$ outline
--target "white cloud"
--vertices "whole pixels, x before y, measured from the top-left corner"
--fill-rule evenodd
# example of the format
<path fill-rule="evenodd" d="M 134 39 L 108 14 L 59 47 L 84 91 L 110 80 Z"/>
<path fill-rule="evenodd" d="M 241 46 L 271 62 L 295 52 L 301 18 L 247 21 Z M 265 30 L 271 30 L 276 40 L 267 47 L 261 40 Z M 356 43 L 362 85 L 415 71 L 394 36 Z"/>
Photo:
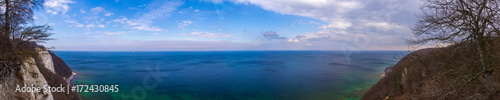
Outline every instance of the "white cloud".
<path fill-rule="evenodd" d="M 71 19 L 69 20 L 64 20 L 64 22 L 72 24 L 73 26 L 80 27 L 84 27 L 86 26 L 82 24 L 76 21 L 76 20 Z"/>
<path fill-rule="evenodd" d="M 176 13 L 175 12 L 179 6 L 183 5 L 183 2 L 179 0 L 168 1 L 158 0 L 158 1 L 150 3 L 146 8 L 147 9 L 149 9 L 149 11 L 143 14 L 143 16 L 138 20 L 144 20 L 149 21 L 153 20 L 157 18 L 165 18 L 169 17 L 172 13 Z"/>
<path fill-rule="evenodd" d="M 179 28 L 183 27 L 188 26 L 193 23 L 189 20 L 185 20 L 187 21 L 181 21 L 183 22 L 179 23 L 179 27 L 178 25 Z"/>
<path fill-rule="evenodd" d="M 318 19 L 324 19 L 326 20 L 331 19 L 332 16 L 348 12 L 349 11 L 357 9 L 360 9 L 364 7 L 358 0 L 354 1 L 340 0 L 229 0 L 237 3 L 252 4 L 257 5 L 263 8 L 264 9 L 284 14 L 296 15 L 310 17 Z M 215 2 L 220 2 L 220 0 L 215 0 Z"/>
<path fill-rule="evenodd" d="M 130 20 L 127 18 L 123 16 L 121 17 L 123 18 L 113 20 L 113 22 L 117 22 L 122 24 L 131 29 L 141 30 L 152 31 L 163 31 L 163 29 L 156 27 L 150 26 L 149 24 L 153 22 L 149 21 L 144 21 L 134 20 Z"/>
<path fill-rule="evenodd" d="M 366 27 L 374 27 L 382 31 L 398 30 L 404 30 L 409 28 L 403 26 L 397 25 L 393 23 L 383 22 L 376 22 L 366 21 L 365 24 Z"/>
<path fill-rule="evenodd" d="M 106 11 L 104 8 L 100 7 L 95 7 L 90 10 L 90 11 L 94 12 L 95 14 L 99 14 L 98 13 Z"/>
<path fill-rule="evenodd" d="M 352 23 L 344 20 L 338 19 L 335 21 L 331 22 L 327 25 L 320 26 L 320 28 L 325 29 L 346 29 L 352 26 Z"/>
<path fill-rule="evenodd" d="M 102 24 L 98 24 L 100 25 L 97 25 L 97 27 L 102 28 L 106 27 L 106 26 Z"/>
<path fill-rule="evenodd" d="M 86 25 L 80 24 L 75 25 L 78 27 L 84 27 Z"/>
<path fill-rule="evenodd" d="M 100 28 L 104 28 L 107 27 L 99 22 L 86 22 L 86 25 L 81 23 L 76 20 L 72 19 L 67 19 L 69 20 L 64 20 L 64 22 L 72 24 L 70 26 L 82 27 L 89 28 L 96 28 L 96 27 Z"/>
<path fill-rule="evenodd" d="M 84 9 L 80 9 L 80 11 L 78 12 L 82 13 L 81 19 L 82 17 L 82 20 L 76 20 L 71 18 L 67 18 L 69 19 L 64 21 L 64 22 L 72 24 L 69 26 L 83 27 L 87 29 L 87 30 L 91 28 L 105 28 L 110 22 L 111 21 L 107 21 L 101 16 L 109 16 L 114 14 L 110 12 L 101 7 L 95 7 L 89 10 L 88 9 L 88 13 L 89 14 L 83 14 L 83 13 L 87 13 Z M 103 15 L 100 15 L 101 14 Z"/>
<path fill-rule="evenodd" d="M 122 24 L 126 27 L 130 28 L 131 29 L 141 30 L 152 31 L 164 31 L 163 29 L 156 27 L 152 26 L 153 20 L 155 20 L 158 18 L 167 18 L 171 15 L 169 14 L 175 13 L 175 11 L 179 6 L 183 5 L 183 2 L 179 0 L 167 1 L 160 0 L 147 4 L 149 5 L 144 4 L 146 10 L 150 10 L 145 13 L 139 12 L 143 15 L 139 18 L 135 19 L 129 19 L 125 17 L 122 16 L 122 18 L 113 20 L 113 22 L 117 22 Z"/>
<path fill-rule="evenodd" d="M 86 13 L 86 11 L 82 9 L 80 9 L 80 12 L 83 13 L 81 14 Z"/>
<path fill-rule="evenodd" d="M 114 15 L 114 13 L 106 13 L 105 16 L 109 16 Z"/>
<path fill-rule="evenodd" d="M 216 33 L 212 33 L 206 32 L 194 31 L 196 32 L 186 33 L 183 35 L 192 36 L 198 37 L 211 38 L 221 38 L 234 36 L 232 34 Z"/>
<path fill-rule="evenodd" d="M 385 0 L 381 1 L 365 0 L 204 0 L 222 4 L 223 1 L 231 1 L 236 3 L 256 5 L 264 9 L 282 14 L 309 17 L 328 23 L 326 24 L 322 24 L 318 27 L 318 31 L 304 33 L 299 35 L 302 38 L 290 38 L 286 41 L 293 42 L 320 41 L 324 43 L 339 44 L 346 43 L 357 48 L 369 47 L 375 45 L 384 46 L 381 44 L 376 44 L 381 41 L 393 41 L 383 43 L 394 43 L 398 45 L 406 45 L 404 40 L 405 36 L 412 36 L 411 32 L 407 26 L 412 25 L 415 19 L 414 13 L 417 13 L 421 1 L 415 0 Z M 385 36 L 394 38 L 395 39 L 380 38 Z M 398 34 L 399 37 L 395 37 L 394 34 Z M 364 45 L 366 44 L 373 44 L 371 45 Z"/>
<path fill-rule="evenodd" d="M 124 34 L 128 32 L 121 31 L 117 31 L 115 32 L 104 32 L 104 34 L 111 35 Z"/>
<path fill-rule="evenodd" d="M 135 26 L 131 28 L 134 29 L 141 30 L 152 31 L 160 31 L 164 30 L 159 28 L 146 25 L 142 24 L 144 25 Z"/>
<path fill-rule="evenodd" d="M 297 39 L 289 39 L 286 41 L 291 42 L 299 42 L 299 40 Z"/>
<path fill-rule="evenodd" d="M 71 23 L 75 23 L 75 21 L 73 20 L 66 20 L 63 22 Z"/>
<path fill-rule="evenodd" d="M 92 10 L 93 14 L 97 14 L 95 15 L 102 13 L 100 12 L 104 13 L 104 16 L 110 16 L 115 14 L 111 12 L 104 9 L 105 8 L 99 7 L 95 7 L 90 10 L 91 12 Z"/>
<path fill-rule="evenodd" d="M 48 13 L 54 14 L 55 15 L 59 13 L 57 12 L 62 12 L 64 14 L 70 9 L 69 6 L 69 4 L 73 4 L 74 2 L 75 1 L 67 0 L 46 0 L 43 5 L 48 8 L 46 11 Z"/>
<path fill-rule="evenodd" d="M 95 28 L 95 26 L 91 24 L 89 24 L 84 26 L 87 28 Z"/>
<path fill-rule="evenodd" d="M 95 26 L 91 24 L 87 25 L 84 27 L 90 28 L 94 28 Z"/>
<path fill-rule="evenodd" d="M 158 35 L 160 33 L 153 33 L 153 35 Z"/>
<path fill-rule="evenodd" d="M 192 12 L 199 12 L 201 10 L 197 9 Z"/>

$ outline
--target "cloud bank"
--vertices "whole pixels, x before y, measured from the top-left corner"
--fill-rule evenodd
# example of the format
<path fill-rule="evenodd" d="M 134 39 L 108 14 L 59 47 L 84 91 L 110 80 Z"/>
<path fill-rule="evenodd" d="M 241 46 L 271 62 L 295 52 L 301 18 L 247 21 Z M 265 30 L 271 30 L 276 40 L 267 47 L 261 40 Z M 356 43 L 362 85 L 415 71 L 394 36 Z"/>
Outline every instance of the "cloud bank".
<path fill-rule="evenodd" d="M 412 25 L 416 18 L 414 15 L 420 9 L 418 9 L 421 2 L 417 0 L 204 0 L 207 1 L 216 3 L 220 3 L 227 1 L 233 2 L 238 4 L 255 5 L 267 10 L 286 15 L 295 15 L 313 18 L 328 23 L 319 26 L 317 31 L 304 33 L 288 39 L 286 41 L 295 43 L 304 42 L 308 43 L 313 42 L 334 46 L 343 46 L 340 48 L 361 49 L 369 49 L 373 47 L 369 45 L 385 46 L 388 45 L 396 45 L 403 49 L 407 47 L 405 43 L 404 39 L 412 36 L 411 31 L 408 27 Z M 268 36 L 274 36 L 271 32 Z"/>

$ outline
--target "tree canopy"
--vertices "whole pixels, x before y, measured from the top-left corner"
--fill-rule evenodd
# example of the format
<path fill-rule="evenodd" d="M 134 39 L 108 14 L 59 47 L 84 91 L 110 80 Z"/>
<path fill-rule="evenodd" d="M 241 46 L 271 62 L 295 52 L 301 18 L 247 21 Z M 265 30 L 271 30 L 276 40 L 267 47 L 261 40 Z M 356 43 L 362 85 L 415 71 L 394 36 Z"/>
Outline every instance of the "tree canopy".
<path fill-rule="evenodd" d="M 49 33 L 52 27 L 45 25 L 35 25 L 33 17 L 34 16 L 34 12 L 40 9 L 43 9 L 44 0 L 0 0 L 0 76 L 4 76 L 9 75 L 10 72 L 15 72 L 19 65 L 27 58 L 34 57 L 37 53 L 34 47 L 39 43 L 44 42 L 52 39 L 48 37 L 52 35 L 52 33 Z"/>
<path fill-rule="evenodd" d="M 473 46 L 477 49 L 473 53 L 479 55 L 480 59 L 477 60 L 481 63 L 481 66 L 476 67 L 484 70 L 478 74 L 484 76 L 487 81 L 484 83 L 488 84 L 488 88 L 493 94 L 495 91 L 491 84 L 492 60 L 492 56 L 490 53 L 492 44 L 491 44 L 493 37 L 497 37 L 500 33 L 500 1 L 496 0 L 423 0 L 424 4 L 421 9 L 422 12 L 418 15 L 419 19 L 412 29 L 417 38 L 409 41 L 409 43 L 416 44 L 422 44 L 435 41 L 442 42 L 451 43 L 456 45 Z"/>

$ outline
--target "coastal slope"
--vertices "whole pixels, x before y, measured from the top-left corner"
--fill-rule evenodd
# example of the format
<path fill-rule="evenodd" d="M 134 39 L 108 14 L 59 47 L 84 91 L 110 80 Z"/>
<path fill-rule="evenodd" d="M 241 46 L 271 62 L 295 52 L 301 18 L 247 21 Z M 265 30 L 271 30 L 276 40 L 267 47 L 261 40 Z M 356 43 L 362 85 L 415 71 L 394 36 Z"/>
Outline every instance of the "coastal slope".
<path fill-rule="evenodd" d="M 412 100 L 416 99 L 431 100 L 441 99 L 450 100 L 473 99 L 485 100 L 499 98 L 500 82 L 500 61 L 497 57 L 492 59 L 492 81 L 494 92 L 488 91 L 486 79 L 480 74 L 483 70 L 478 62 L 479 56 L 475 54 L 476 50 L 474 46 L 465 46 L 451 45 L 451 46 L 440 48 L 428 48 L 415 51 L 402 58 L 398 63 L 386 69 L 384 77 L 382 78 L 363 95 L 362 100 Z M 491 48 L 494 50 L 490 53 L 493 55 L 499 55 L 500 46 L 498 41 Z"/>

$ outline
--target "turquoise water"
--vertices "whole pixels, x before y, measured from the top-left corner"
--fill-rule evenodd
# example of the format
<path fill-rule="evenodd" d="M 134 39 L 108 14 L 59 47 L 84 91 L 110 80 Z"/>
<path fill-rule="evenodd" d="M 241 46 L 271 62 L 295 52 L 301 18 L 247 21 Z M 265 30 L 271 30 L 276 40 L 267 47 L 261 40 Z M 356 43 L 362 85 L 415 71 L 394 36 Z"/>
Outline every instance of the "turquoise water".
<path fill-rule="evenodd" d="M 407 55 L 406 51 L 358 51 L 354 52 L 332 51 L 183 51 L 155 52 L 90 52 L 58 51 L 54 52 L 63 59 L 71 67 L 74 72 L 78 73 L 72 83 L 74 85 L 119 85 L 119 92 L 103 93 L 80 93 L 81 99 L 101 99 L 105 100 L 112 99 L 120 100 L 125 99 L 138 100 L 142 99 L 183 100 L 278 100 L 322 100 L 345 99 L 359 99 L 363 92 L 377 82 L 385 68 L 396 63 L 402 55 Z"/>

